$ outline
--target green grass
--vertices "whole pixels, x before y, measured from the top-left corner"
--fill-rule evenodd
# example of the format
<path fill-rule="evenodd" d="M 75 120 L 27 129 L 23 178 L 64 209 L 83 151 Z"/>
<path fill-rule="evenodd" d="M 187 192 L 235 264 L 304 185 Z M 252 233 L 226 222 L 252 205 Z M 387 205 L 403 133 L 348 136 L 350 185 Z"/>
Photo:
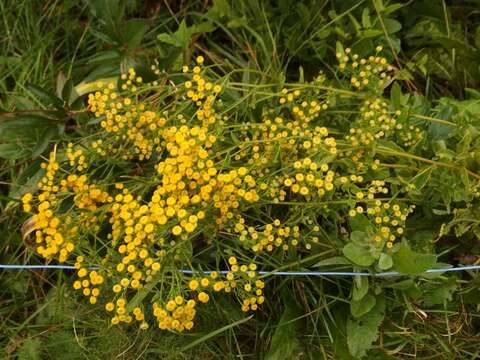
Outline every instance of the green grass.
<path fill-rule="evenodd" d="M 20 1 L 0 1 L 0 84 L 0 111 L 4 121 L 15 112 L 43 107 L 41 99 L 34 99 L 29 82 L 55 93 L 60 72 L 77 84 L 85 80 L 113 76 L 132 64 L 141 69 L 156 59 L 165 70 L 177 69 L 179 64 L 192 59 L 194 53 L 202 53 L 214 63 L 219 76 L 228 75 L 232 86 L 243 87 L 245 94 L 239 101 L 246 114 L 270 94 L 262 92 L 262 85 L 295 82 L 315 77 L 320 69 L 330 73 L 335 63 L 335 44 L 337 40 L 365 55 L 378 44 L 399 49 L 388 54 L 403 67 L 404 87 L 423 95 L 436 106 L 441 119 L 450 120 L 452 107 L 437 105 L 440 97 L 479 99 L 480 20 L 474 1 L 452 4 L 441 1 L 414 1 L 389 13 L 386 0 L 383 9 L 371 1 L 304 1 L 297 6 L 297 1 L 206 1 L 146 3 L 124 2 L 125 9 L 116 9 L 112 2 Z M 226 297 L 218 296 L 201 318 L 194 332 L 182 336 L 153 328 L 141 333 L 133 327 L 108 327 L 108 319 L 75 295 L 71 287 L 71 271 L 0 271 L 0 357 L 7 359 L 264 359 L 281 359 L 282 354 L 275 354 L 275 345 L 295 339 L 296 359 L 350 359 L 344 331 L 352 280 L 330 278 L 276 279 L 269 283 L 279 300 L 249 320 Z M 367 359 L 401 359 L 415 356 L 420 359 L 477 359 L 480 323 L 478 301 L 480 294 L 480 275 L 473 273 L 418 279 L 408 295 L 398 289 L 388 289 L 386 316 L 376 344 Z M 41 263 L 29 241 L 21 239 L 21 227 L 26 218 L 11 195 L 14 187 L 23 181 L 21 175 L 36 159 L 3 159 L 0 164 L 1 209 L 0 222 L 3 236 L 0 245 L 0 263 Z M 478 246 L 476 238 L 446 238 L 436 246 L 447 254 L 441 260 L 455 262 L 454 256 L 475 256 Z M 184 39 L 186 46 L 180 47 L 158 41 L 156 37 L 159 33 L 174 34 L 183 18 L 191 26 L 209 22 L 210 28 L 196 28 Z M 129 32 L 122 31 L 130 19 L 142 19 L 142 23 Z M 45 148 L 44 155 L 53 147 L 53 139 Z M 428 298 L 432 305 L 421 302 Z"/>

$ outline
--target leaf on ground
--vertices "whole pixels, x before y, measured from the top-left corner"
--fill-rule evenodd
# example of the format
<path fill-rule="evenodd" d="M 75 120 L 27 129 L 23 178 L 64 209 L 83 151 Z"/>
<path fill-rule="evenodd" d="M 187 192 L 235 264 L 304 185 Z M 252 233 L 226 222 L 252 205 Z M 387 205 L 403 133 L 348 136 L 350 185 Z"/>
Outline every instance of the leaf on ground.
<path fill-rule="evenodd" d="M 370 294 L 367 294 L 367 295 L 363 297 L 359 300 L 355 300 L 353 299 L 350 303 L 350 307 L 351 313 L 355 318 L 359 318 L 363 316 L 373 309 L 372 308 L 376 305 L 376 299 L 374 295 Z"/>
<path fill-rule="evenodd" d="M 435 305 L 439 305 L 444 304 L 444 302 L 452 301 L 452 297 L 453 293 L 457 290 L 457 286 L 456 279 L 452 277 L 445 281 L 440 284 L 435 284 L 431 286 L 431 288 L 424 292 L 424 305 L 428 307 Z"/>
<path fill-rule="evenodd" d="M 358 319 L 347 319 L 347 342 L 350 353 L 357 358 L 363 358 L 375 340 L 376 341 L 378 337 L 378 330 L 381 323 L 383 321 L 385 309 L 385 301 L 383 296 L 377 298 L 375 307 L 370 312 Z"/>

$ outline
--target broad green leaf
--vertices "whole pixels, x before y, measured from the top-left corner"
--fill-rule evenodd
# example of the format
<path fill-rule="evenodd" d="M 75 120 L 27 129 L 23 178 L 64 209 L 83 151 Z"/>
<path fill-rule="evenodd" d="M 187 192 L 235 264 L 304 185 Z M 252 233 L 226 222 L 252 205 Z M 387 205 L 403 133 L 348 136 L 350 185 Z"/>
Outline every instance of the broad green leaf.
<path fill-rule="evenodd" d="M 334 256 L 336 257 L 329 258 L 318 262 L 314 265 L 311 267 L 322 267 L 336 265 L 349 265 L 352 263 L 343 257 L 339 256 Z"/>
<path fill-rule="evenodd" d="M 364 276 L 358 276 L 358 275 L 354 277 L 352 296 L 352 297 L 354 301 L 359 301 L 368 293 L 369 287 L 369 281 L 368 277 Z"/>
<path fill-rule="evenodd" d="M 428 269 L 433 267 L 436 263 L 436 256 L 431 254 L 423 254 L 413 251 L 405 240 L 400 245 L 400 246 L 397 252 L 392 256 L 393 258 L 394 265 L 393 269 L 403 274 L 410 275 L 418 275 L 424 272 Z"/>
<path fill-rule="evenodd" d="M 359 231 L 365 232 L 369 230 L 372 226 L 368 218 L 363 214 L 357 214 L 354 218 L 349 218 L 348 223 L 350 228 L 352 232 Z"/>
<path fill-rule="evenodd" d="M 385 301 L 383 297 L 378 297 L 375 305 L 371 311 L 359 319 L 348 319 L 346 328 L 347 332 L 347 342 L 349 351 L 354 357 L 361 358 L 365 356 L 367 352 L 371 347 L 373 342 L 377 340 L 379 327 L 384 318 L 385 306 Z"/>
<path fill-rule="evenodd" d="M 368 267 L 374 263 L 375 259 L 370 253 L 369 250 L 356 244 L 350 243 L 343 248 L 343 254 L 351 261 L 356 264 L 360 266 Z"/>
<path fill-rule="evenodd" d="M 354 300 L 352 299 L 350 303 L 350 308 L 352 316 L 356 318 L 359 318 L 368 313 L 374 307 L 376 303 L 376 299 L 374 295 L 370 294 L 367 294 L 359 300 Z"/>
<path fill-rule="evenodd" d="M 393 265 L 393 261 L 391 256 L 387 254 L 383 253 L 380 256 L 378 263 L 379 268 L 382 270 L 386 270 L 390 269 Z"/>
<path fill-rule="evenodd" d="M 388 34 L 392 34 L 397 32 L 401 30 L 402 26 L 402 25 L 399 21 L 389 18 L 384 18 L 383 21 Z"/>
<path fill-rule="evenodd" d="M 134 49 L 139 47 L 144 36 L 148 28 L 148 25 L 145 19 L 129 19 L 123 27 L 123 31 L 122 33 L 129 48 Z"/>
<path fill-rule="evenodd" d="M 38 86 L 31 84 L 27 84 L 26 86 L 29 91 L 45 106 L 50 106 L 52 105 L 58 108 L 64 107 L 63 106 L 63 101 L 54 95 L 41 88 Z"/>
<path fill-rule="evenodd" d="M 452 277 L 441 283 L 435 283 L 430 285 L 428 290 L 424 292 L 424 305 L 428 307 L 436 305 L 440 305 L 452 300 L 453 294 L 457 288 L 456 278 Z"/>
<path fill-rule="evenodd" d="M 350 240 L 354 243 L 358 245 L 363 245 L 367 243 L 370 237 L 369 236 L 366 232 L 362 231 L 354 230 L 350 235 Z"/>

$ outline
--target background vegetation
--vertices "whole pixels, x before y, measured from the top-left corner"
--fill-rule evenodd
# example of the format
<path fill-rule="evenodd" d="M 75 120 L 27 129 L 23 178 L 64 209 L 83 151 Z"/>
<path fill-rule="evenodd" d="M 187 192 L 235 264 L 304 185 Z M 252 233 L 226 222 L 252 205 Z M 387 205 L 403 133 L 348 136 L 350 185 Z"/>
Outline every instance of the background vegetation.
<path fill-rule="evenodd" d="M 65 104 L 65 88 L 74 87 L 77 92 L 88 92 L 91 80 L 116 76 L 134 66 L 140 74 L 147 73 L 151 63 L 157 60 L 159 69 L 175 72 L 200 53 L 217 65 L 221 76 L 243 68 L 231 76 L 232 80 L 253 85 L 312 80 L 320 70 L 335 76 L 337 41 L 363 57 L 373 53 L 377 45 L 383 45 L 388 57 L 400 69 L 395 78 L 401 81 L 401 88 L 388 89 L 393 102 L 415 104 L 427 116 L 475 125 L 480 119 L 480 14 L 478 1 L 358 1 L 354 0 L 206 1 L 26 1 L 2 0 L 0 4 L 0 95 L 1 219 L 0 264 L 41 263 L 28 241 L 22 240 L 21 227 L 26 218 L 18 206 L 19 193 L 38 181 L 31 178 L 42 157 L 52 149 L 54 143 L 82 134 L 75 111 L 85 107 L 84 99 Z M 109 327 L 103 315 L 73 293 L 69 271 L 34 271 L 1 271 L 0 296 L 0 357 L 7 359 L 135 359 L 148 358 L 171 359 L 254 359 L 259 358 L 350 359 L 345 331 L 347 319 L 349 295 L 354 279 L 342 278 L 276 280 L 274 287 L 279 298 L 274 318 L 256 314 L 255 320 L 232 326 L 237 319 L 226 301 L 213 303 L 193 333 L 178 335 L 153 328 L 145 332 L 125 327 Z M 368 359 L 397 359 L 416 356 L 421 359 L 477 359 L 480 324 L 479 313 L 480 277 L 477 271 L 433 278 L 416 278 L 393 284 L 387 299 L 385 326 L 381 326 L 379 339 L 368 354 Z M 465 208 L 455 213 L 446 212 L 442 209 L 434 209 L 452 229 L 424 248 L 441 256 L 441 261 L 455 265 L 477 263 L 479 247 L 477 209 Z M 55 124 L 32 132 L 20 130 L 33 124 L 17 116 L 32 110 L 54 109 Z M 306 312 L 298 308 L 309 295 L 305 290 L 305 282 L 322 290 L 315 307 Z M 449 197 L 458 205 L 461 194 L 455 194 L 455 185 L 446 178 Z M 432 130 L 432 141 L 447 138 L 444 127 L 440 125 Z M 449 143 L 437 155 L 446 160 L 451 155 Z M 431 220 L 430 229 L 438 232 L 442 224 Z M 472 144 L 475 161 L 480 154 Z M 12 133 L 12 120 L 18 121 Z"/>

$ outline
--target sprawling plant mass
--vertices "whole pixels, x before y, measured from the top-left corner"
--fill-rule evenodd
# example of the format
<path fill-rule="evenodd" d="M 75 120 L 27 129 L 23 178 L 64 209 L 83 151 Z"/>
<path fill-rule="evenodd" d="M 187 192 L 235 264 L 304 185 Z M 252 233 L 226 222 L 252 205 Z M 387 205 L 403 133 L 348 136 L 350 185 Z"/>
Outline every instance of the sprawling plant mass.
<path fill-rule="evenodd" d="M 36 190 L 23 194 L 23 209 L 32 216 L 24 226 L 24 235 L 34 237 L 34 250 L 48 261 L 75 265 L 78 270 L 72 286 L 92 304 L 105 308 L 112 324 L 137 322 L 142 330 L 152 325 L 180 332 L 194 328 L 197 314 L 213 297 L 232 296 L 244 312 L 269 311 L 268 302 L 276 300 L 269 284 L 276 270 L 334 269 L 377 272 L 391 270 L 415 276 L 436 265 L 436 256 L 428 254 L 434 240 L 460 226 L 477 229 L 467 214 L 479 197 L 478 129 L 464 113 L 451 120 L 430 116 L 428 105 L 419 97 L 402 94 L 394 76 L 398 70 L 382 56 L 382 47 L 365 59 L 338 45 L 336 79 L 329 79 L 321 73 L 313 81 L 288 84 L 249 85 L 218 77 L 215 65 L 205 66 L 203 56 L 197 56 L 196 63 L 183 67 L 183 73 L 167 74 L 153 65 L 150 73 L 140 77 L 133 68 L 119 78 L 95 82 L 96 90 L 88 95 L 89 120 L 83 124 L 85 134 L 55 148 L 37 174 L 39 181 Z M 358 277 L 353 284 L 347 332 L 351 354 L 362 355 L 375 339 L 385 311 L 385 288 L 381 282 Z M 462 204 L 451 224 L 445 216 L 455 204 Z M 392 96 L 385 98 L 384 91 L 388 88 Z"/>

